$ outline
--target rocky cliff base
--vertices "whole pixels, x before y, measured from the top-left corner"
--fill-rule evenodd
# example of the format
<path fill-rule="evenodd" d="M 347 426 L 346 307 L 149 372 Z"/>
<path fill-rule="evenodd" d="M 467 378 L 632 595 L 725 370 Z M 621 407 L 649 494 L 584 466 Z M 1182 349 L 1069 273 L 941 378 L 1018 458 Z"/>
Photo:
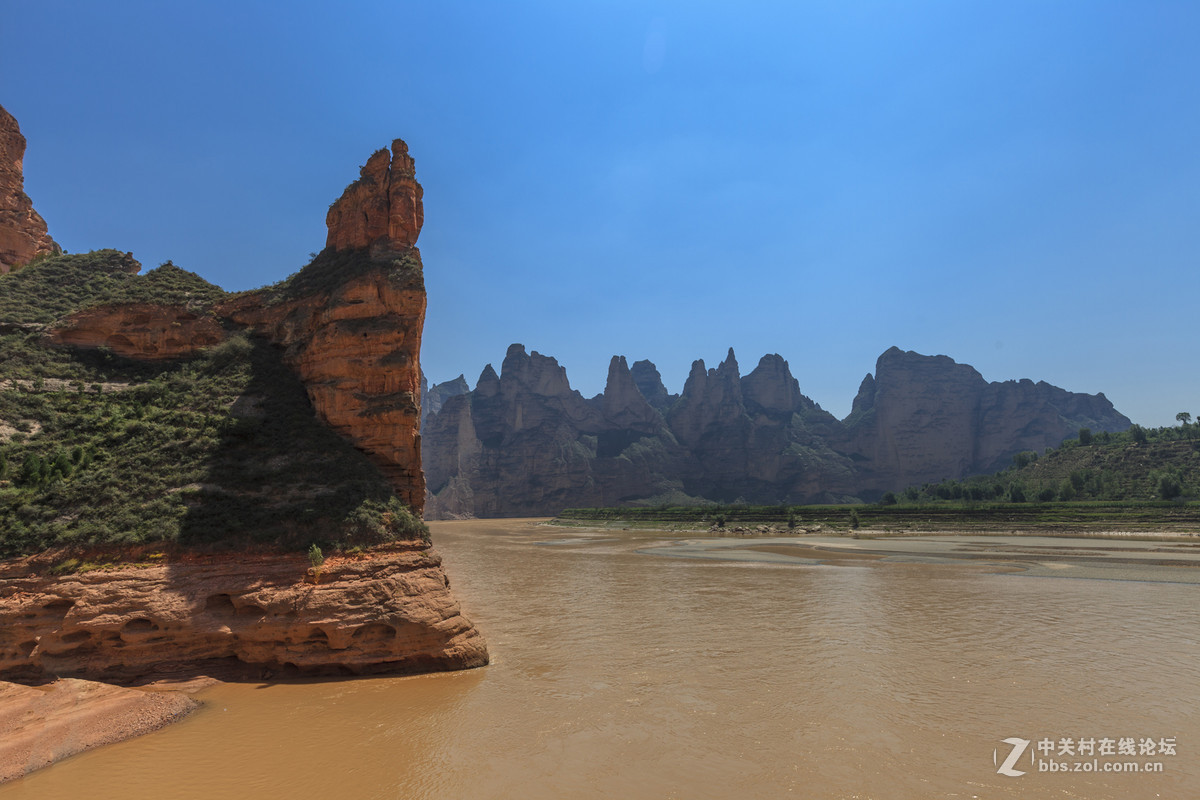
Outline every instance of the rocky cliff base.
<path fill-rule="evenodd" d="M 224 679 L 421 672 L 476 667 L 488 662 L 483 639 L 460 613 L 437 554 L 417 543 L 327 560 L 318 573 L 302 555 L 178 556 L 163 564 L 101 569 L 59 577 L 45 574 L 50 560 L 43 556 L 0 565 L 0 678 L 25 682 L 80 675 L 119 682 L 159 675 L 203 674 Z"/>

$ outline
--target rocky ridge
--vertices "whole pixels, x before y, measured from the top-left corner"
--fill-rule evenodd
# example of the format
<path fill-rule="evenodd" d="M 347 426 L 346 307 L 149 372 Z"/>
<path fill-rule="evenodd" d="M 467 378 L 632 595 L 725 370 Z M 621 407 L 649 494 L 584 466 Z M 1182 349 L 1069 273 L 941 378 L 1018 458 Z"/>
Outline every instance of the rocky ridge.
<path fill-rule="evenodd" d="M 32 202 L 24 190 L 23 159 L 26 147 L 26 141 L 15 118 L 0 106 L 0 274 L 7 273 L 28 263 L 39 256 L 62 253 L 61 248 L 49 235 L 45 221 L 32 206 Z"/>
<path fill-rule="evenodd" d="M 488 364 L 473 391 L 458 393 L 425 420 L 429 518 L 550 515 L 566 507 L 679 504 L 707 501 L 765 504 L 828 502 L 875 498 L 910 485 L 992 471 L 1005 466 L 1016 452 L 1052 447 L 1085 426 L 1096 432 L 1124 430 L 1131 423 L 1102 395 L 1085 395 L 1026 380 L 988 383 L 974 369 L 944 356 L 926 356 L 893 348 L 879 357 L 874 375 L 865 377 L 849 417 L 839 421 L 802 393 L 785 360 L 776 354 L 767 355 L 744 377 L 732 349 L 715 369 L 695 361 L 680 396 L 669 395 L 653 363 L 639 360 L 631 370 L 623 357 L 613 357 L 604 393 L 588 401 L 571 389 L 564 370 L 554 359 L 512 345 L 498 374 Z"/>

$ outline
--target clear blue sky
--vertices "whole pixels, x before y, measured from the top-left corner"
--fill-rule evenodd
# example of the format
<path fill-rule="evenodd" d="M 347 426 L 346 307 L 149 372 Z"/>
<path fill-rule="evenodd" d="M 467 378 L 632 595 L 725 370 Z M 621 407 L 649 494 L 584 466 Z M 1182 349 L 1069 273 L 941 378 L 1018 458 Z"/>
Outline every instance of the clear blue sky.
<path fill-rule="evenodd" d="M 251 288 L 285 278 L 325 244 L 324 212 L 372 151 L 401 136 L 409 143 L 425 193 L 426 224 L 420 242 L 430 296 L 422 362 L 433 383 L 465 373 L 470 383 L 514 341 L 556 357 L 585 396 L 601 391 L 610 355 L 655 361 L 671 391 L 680 391 L 693 358 L 714 366 L 733 345 L 745 374 L 765 352 L 784 355 L 806 394 L 840 417 L 878 355 L 892 345 L 973 364 L 989 381 L 1028 377 L 1076 391 L 1105 392 L 1119 409 L 1144 425 L 1173 424 L 1177 410 L 1200 415 L 1196 323 L 1200 221 L 1200 3 L 1174 2 L 649 2 L 21 2 L 0 0 L 6 43 L 0 51 L 0 102 L 17 117 L 27 138 L 26 187 L 57 240 L 74 253 L 104 246 L 130 250 L 149 268 L 167 259 L 229 289 Z"/>

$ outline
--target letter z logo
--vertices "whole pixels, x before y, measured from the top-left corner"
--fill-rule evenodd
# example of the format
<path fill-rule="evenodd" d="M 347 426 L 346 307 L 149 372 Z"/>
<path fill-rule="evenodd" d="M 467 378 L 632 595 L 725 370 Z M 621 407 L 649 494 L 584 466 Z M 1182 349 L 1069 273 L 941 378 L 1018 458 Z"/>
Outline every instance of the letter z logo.
<path fill-rule="evenodd" d="M 1024 775 L 1024 771 L 1014 769 L 1014 767 L 1029 745 L 1031 740 L 1012 737 L 1001 741 L 1012 746 L 1012 750 L 1002 764 L 998 766 L 997 772 L 1005 776 L 1016 777 Z M 998 762 L 998 753 L 994 749 L 993 756 L 994 765 Z"/>

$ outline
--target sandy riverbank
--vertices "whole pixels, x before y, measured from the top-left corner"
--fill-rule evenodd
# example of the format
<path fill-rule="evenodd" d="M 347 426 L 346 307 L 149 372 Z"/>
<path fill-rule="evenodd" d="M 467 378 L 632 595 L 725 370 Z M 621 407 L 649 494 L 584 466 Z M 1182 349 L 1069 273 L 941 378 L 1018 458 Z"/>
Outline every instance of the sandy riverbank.
<path fill-rule="evenodd" d="M 131 738 L 157 730 L 188 715 L 200 704 L 183 692 L 128 688 L 90 681 L 65 678 L 44 686 L 34 687 L 0 681 L 0 783 L 14 779 L 83 751 Z"/>

